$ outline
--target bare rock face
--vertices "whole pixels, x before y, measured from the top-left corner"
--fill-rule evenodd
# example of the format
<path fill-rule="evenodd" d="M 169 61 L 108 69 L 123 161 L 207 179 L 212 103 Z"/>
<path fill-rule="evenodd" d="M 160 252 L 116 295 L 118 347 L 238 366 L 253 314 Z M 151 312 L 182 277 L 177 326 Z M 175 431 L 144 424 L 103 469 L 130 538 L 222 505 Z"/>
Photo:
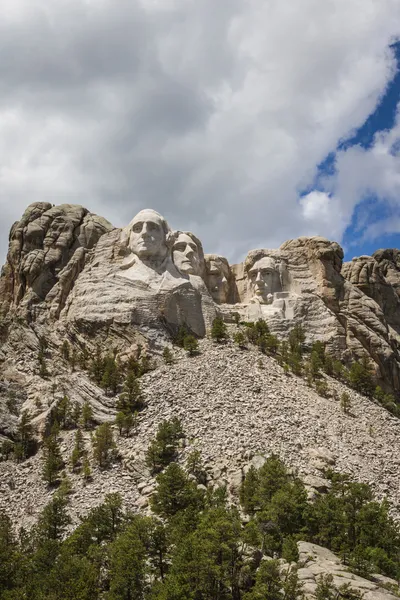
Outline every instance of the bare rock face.
<path fill-rule="evenodd" d="M 329 352 L 346 363 L 368 354 L 373 363 L 377 380 L 389 391 L 400 391 L 400 252 L 396 250 L 378 251 L 374 257 L 360 257 L 342 265 L 343 252 L 339 244 L 320 237 L 302 237 L 285 242 L 279 249 L 259 249 L 250 251 L 243 263 L 231 266 L 223 256 L 204 254 L 201 242 L 192 232 L 174 231 L 162 216 L 150 209 L 142 210 L 125 229 L 115 229 L 103 219 L 92 214 L 82 207 L 71 205 L 52 206 L 46 203 L 35 203 L 28 207 L 21 220 L 11 228 L 8 258 L 0 279 L 0 316 L 10 312 L 46 328 L 52 323 L 52 330 L 67 331 L 93 336 L 100 330 L 108 336 L 111 329 L 120 331 L 116 336 L 134 342 L 137 331 L 151 342 L 162 343 L 183 324 L 199 337 L 205 335 L 216 315 L 221 313 L 228 322 L 237 313 L 246 321 L 266 320 L 272 332 L 284 339 L 297 323 L 303 326 L 309 343 L 319 340 L 325 343 Z"/>
<path fill-rule="evenodd" d="M 342 274 L 349 282 L 375 301 L 380 307 L 388 324 L 400 335 L 400 300 L 395 288 L 385 277 L 383 265 L 379 264 L 377 260 L 373 257 L 367 256 L 360 256 L 343 265 Z M 400 270 L 399 272 L 399 284 L 400 282 Z"/>
<path fill-rule="evenodd" d="M 112 226 L 103 218 L 92 214 L 86 209 L 80 206 L 67 204 L 56 206 L 46 203 L 34 203 L 28 207 L 20 221 L 14 224 L 10 233 L 10 242 L 7 260 L 0 279 L 0 314 L 6 314 L 10 308 L 22 307 L 28 319 L 33 319 L 34 305 L 44 301 L 52 291 L 51 300 L 58 306 L 53 309 L 55 314 L 59 313 L 77 276 L 84 265 L 86 252 L 95 246 L 100 237 L 106 232 L 112 230 Z"/>
<path fill-rule="evenodd" d="M 336 590 L 347 584 L 353 590 L 361 594 L 364 600 L 394 600 L 397 596 L 386 589 L 383 584 L 390 585 L 393 589 L 397 589 L 397 582 L 393 580 L 378 574 L 372 575 L 370 579 L 366 579 L 352 573 L 347 568 L 334 553 L 321 546 L 307 542 L 298 541 L 299 559 L 300 567 L 297 572 L 299 579 L 303 584 L 303 590 L 309 600 L 316 598 L 315 594 L 319 578 L 322 574 L 332 576 L 332 582 Z"/>
<path fill-rule="evenodd" d="M 373 258 L 377 261 L 384 276 L 387 282 L 392 285 L 399 297 L 400 295 L 400 250 L 396 249 L 380 249 L 373 254 Z"/>

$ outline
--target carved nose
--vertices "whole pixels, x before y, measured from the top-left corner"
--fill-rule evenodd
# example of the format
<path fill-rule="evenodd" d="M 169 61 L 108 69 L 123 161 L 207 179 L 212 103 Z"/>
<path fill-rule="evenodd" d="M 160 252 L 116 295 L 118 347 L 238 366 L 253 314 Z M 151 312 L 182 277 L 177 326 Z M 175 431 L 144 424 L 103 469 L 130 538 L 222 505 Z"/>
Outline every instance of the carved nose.
<path fill-rule="evenodd" d="M 259 273 L 258 271 L 256 278 L 256 282 L 260 282 L 262 280 L 261 275 L 260 271 Z"/>

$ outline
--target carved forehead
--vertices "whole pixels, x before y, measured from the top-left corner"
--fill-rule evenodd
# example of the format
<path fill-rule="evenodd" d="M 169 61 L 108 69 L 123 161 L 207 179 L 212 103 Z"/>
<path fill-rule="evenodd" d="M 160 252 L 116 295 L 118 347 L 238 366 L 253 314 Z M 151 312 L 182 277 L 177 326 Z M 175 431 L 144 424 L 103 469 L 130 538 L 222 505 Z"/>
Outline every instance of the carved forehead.
<path fill-rule="evenodd" d="M 174 245 L 181 243 L 189 244 L 191 246 L 196 246 L 196 248 L 198 247 L 196 243 L 188 234 L 184 233 L 180 233 L 177 238 Z"/>
<path fill-rule="evenodd" d="M 267 270 L 271 271 L 275 271 L 276 269 L 276 264 L 273 258 L 269 257 L 263 257 L 258 260 L 250 267 L 249 271 L 252 272 L 261 271 L 259 270 L 267 271 Z"/>
<path fill-rule="evenodd" d="M 164 231 L 166 233 L 170 232 L 170 229 L 165 219 L 158 212 L 151 209 L 145 209 L 141 211 L 133 218 L 128 227 L 130 230 L 136 223 L 141 222 L 151 222 L 156 224 L 161 227 Z"/>
<path fill-rule="evenodd" d="M 205 259 L 208 272 L 212 274 L 220 273 L 221 272 L 225 274 L 229 273 L 229 265 L 225 257 L 217 255 L 206 255 Z"/>

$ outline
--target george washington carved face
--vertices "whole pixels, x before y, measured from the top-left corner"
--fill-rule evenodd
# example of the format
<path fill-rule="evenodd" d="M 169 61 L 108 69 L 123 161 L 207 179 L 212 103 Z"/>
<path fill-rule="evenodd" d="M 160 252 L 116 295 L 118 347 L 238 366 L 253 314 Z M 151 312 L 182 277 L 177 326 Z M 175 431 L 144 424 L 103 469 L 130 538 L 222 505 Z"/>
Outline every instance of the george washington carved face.
<path fill-rule="evenodd" d="M 169 229 L 165 219 L 155 211 L 147 209 L 139 212 L 134 218 L 128 226 L 129 234 L 128 245 L 132 252 L 142 259 L 164 259 L 168 251 L 167 240 L 167 236 Z"/>

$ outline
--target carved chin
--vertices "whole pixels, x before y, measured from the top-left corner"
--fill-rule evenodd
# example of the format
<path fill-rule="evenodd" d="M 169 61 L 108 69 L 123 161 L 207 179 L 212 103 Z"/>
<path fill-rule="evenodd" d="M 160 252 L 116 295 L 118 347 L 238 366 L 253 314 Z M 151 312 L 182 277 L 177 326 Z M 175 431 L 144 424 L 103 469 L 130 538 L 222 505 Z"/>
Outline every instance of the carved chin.
<path fill-rule="evenodd" d="M 162 258 L 164 257 L 166 253 L 166 249 L 162 249 L 158 247 L 156 247 L 140 245 L 140 246 L 133 250 L 133 251 L 139 258 L 143 258 L 156 257 Z"/>
<path fill-rule="evenodd" d="M 183 264 L 183 265 L 179 267 L 179 269 L 182 273 L 190 275 L 194 275 L 195 274 L 195 270 L 192 265 L 188 264 Z"/>

